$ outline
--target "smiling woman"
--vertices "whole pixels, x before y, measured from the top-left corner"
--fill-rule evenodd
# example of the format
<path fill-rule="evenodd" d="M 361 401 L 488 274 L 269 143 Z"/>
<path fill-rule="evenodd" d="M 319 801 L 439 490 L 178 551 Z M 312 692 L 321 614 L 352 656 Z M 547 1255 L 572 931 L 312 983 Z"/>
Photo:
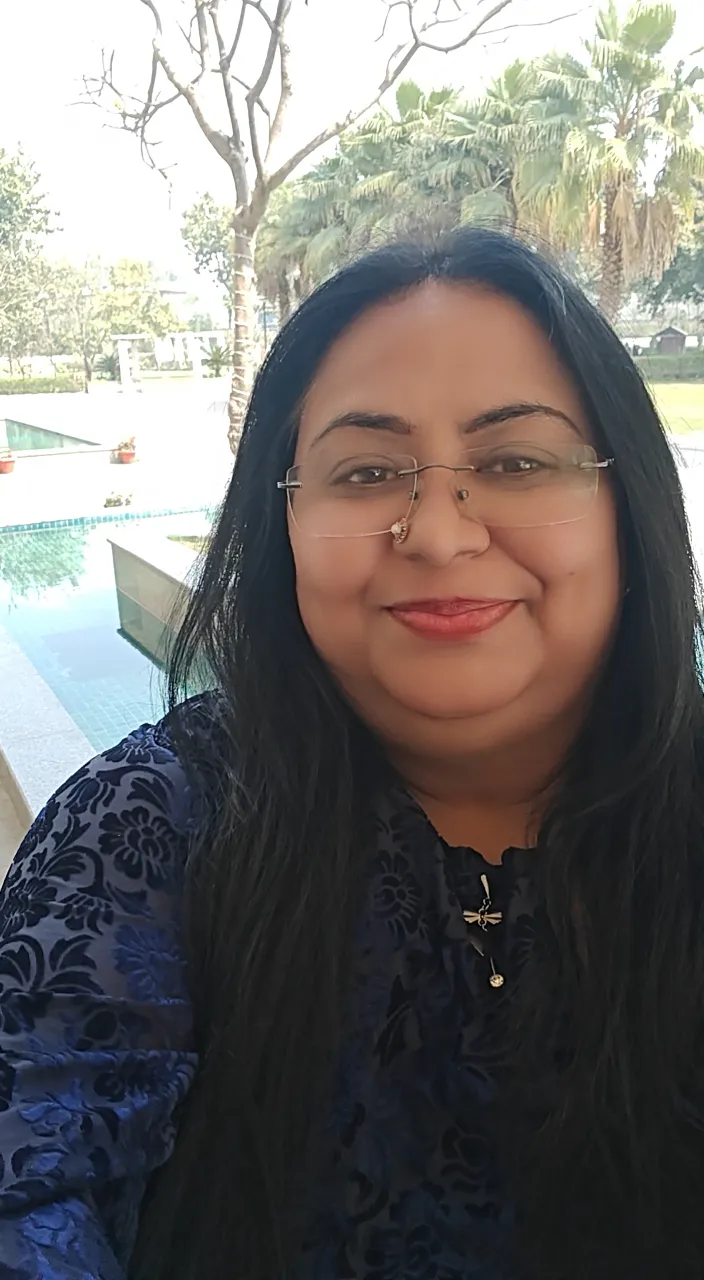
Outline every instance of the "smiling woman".
<path fill-rule="evenodd" d="M 7 883 L 0 947 L 5 1064 L 0 1105 L 0 1245 L 10 1280 L 132 1276 L 137 1280 L 200 1280 L 206 1259 L 209 1280 L 280 1280 L 283 1276 L 405 1280 L 700 1280 L 704 1269 L 704 875 L 704 701 L 695 662 L 698 597 L 678 476 L 658 417 L 628 353 L 583 295 L 535 252 L 499 235 L 467 229 L 438 244 L 389 247 L 349 267 L 310 297 L 280 334 L 257 380 L 234 472 L 171 661 L 171 714 L 91 762 L 52 799 L 21 848 Z M 181 702 L 207 670 L 210 692 Z"/>
<path fill-rule="evenodd" d="M 297 439 L 290 535 L 296 571 L 298 605 L 308 635 L 366 721 L 403 753 L 406 771 L 415 750 L 427 761 L 430 744 L 445 771 L 456 748 L 460 794 L 468 750 L 528 741 L 548 714 L 556 733 L 574 732 L 564 722 L 582 714 L 583 699 L 610 641 L 622 590 L 612 491 L 608 482 L 598 487 L 599 463 L 584 408 L 547 339 L 515 302 L 464 284 L 431 282 L 414 292 L 368 310 L 346 331 L 319 367 L 304 404 Z M 525 843 L 524 814 L 515 811 L 516 829 L 497 831 L 482 851 L 498 858 L 506 845 Z M 428 645 L 429 639 L 468 640 L 474 634 L 474 645 Z M 411 457 L 397 459 L 380 456 L 398 442 Z M 393 538 L 358 536 L 387 533 L 399 522 Z"/>

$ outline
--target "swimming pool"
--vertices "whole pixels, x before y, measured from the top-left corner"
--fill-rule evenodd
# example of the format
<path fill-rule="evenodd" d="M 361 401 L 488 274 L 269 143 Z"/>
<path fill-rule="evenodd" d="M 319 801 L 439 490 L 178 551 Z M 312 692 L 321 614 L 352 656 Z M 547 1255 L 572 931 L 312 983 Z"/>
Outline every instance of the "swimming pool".
<path fill-rule="evenodd" d="M 97 751 L 104 750 L 141 722 L 158 718 L 163 710 L 161 674 L 153 661 L 121 635 L 109 537 L 124 526 L 109 522 L 100 524 L 0 533 L 0 625 L 4 627 Z M 184 517 L 170 516 L 131 522 L 131 528 L 167 533 L 184 533 Z"/>
<path fill-rule="evenodd" d="M 15 452 L 28 451 L 64 449 L 72 450 L 84 448 L 88 446 L 96 446 L 96 441 L 28 424 L 10 419 L 5 419 L 6 444 Z"/>

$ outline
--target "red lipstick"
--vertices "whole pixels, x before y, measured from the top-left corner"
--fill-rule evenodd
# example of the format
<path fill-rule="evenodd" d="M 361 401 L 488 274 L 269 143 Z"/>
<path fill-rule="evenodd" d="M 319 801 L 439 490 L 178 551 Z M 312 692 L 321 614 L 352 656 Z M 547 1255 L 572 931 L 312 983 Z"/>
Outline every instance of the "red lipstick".
<path fill-rule="evenodd" d="M 440 640 L 458 640 L 480 634 L 492 628 L 505 618 L 514 608 L 517 601 L 457 598 L 404 601 L 390 607 L 389 611 L 396 620 L 417 634 L 426 638 Z"/>

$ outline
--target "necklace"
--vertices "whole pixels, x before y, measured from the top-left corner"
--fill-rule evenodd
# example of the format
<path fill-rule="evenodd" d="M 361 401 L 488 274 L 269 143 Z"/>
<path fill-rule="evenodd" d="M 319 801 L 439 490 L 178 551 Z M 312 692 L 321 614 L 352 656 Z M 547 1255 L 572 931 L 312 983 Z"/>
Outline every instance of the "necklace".
<path fill-rule="evenodd" d="M 467 925 L 478 927 L 484 934 L 488 934 L 488 928 L 502 923 L 503 913 L 499 911 L 493 911 L 488 879 L 485 873 L 481 873 L 480 880 L 485 896 L 478 910 L 474 911 L 470 910 L 463 911 L 463 917 Z M 504 985 L 505 979 L 503 975 L 496 970 L 493 958 L 489 955 L 488 959 L 491 967 L 489 983 L 492 988 L 499 989 Z M 485 956 L 484 942 L 475 935 L 470 935 L 470 941 L 480 955 Z"/>

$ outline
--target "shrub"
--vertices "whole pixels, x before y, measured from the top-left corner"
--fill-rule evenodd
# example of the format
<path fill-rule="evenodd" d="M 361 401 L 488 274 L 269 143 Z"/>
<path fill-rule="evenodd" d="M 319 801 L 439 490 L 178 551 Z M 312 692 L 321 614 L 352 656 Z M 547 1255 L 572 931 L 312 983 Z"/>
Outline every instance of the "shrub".
<path fill-rule="evenodd" d="M 69 374 L 63 374 L 55 377 L 19 378 L 8 378 L 0 377 L 0 395 L 25 395 L 45 393 L 78 392 L 83 391 L 83 379 Z"/>
<path fill-rule="evenodd" d="M 94 372 L 97 377 L 109 381 L 119 381 L 119 362 L 117 353 L 112 353 L 104 353 L 98 356 L 94 363 Z"/>
<path fill-rule="evenodd" d="M 209 377 L 218 378 L 222 376 L 224 369 L 232 365 L 232 354 L 229 349 L 218 344 L 214 344 L 211 348 L 208 355 L 204 358 L 203 363 L 209 371 Z"/>
<path fill-rule="evenodd" d="M 680 355 L 668 355 L 655 352 L 635 357 L 637 365 L 648 379 L 653 382 L 689 382 L 704 381 L 704 350 L 689 350 Z"/>

